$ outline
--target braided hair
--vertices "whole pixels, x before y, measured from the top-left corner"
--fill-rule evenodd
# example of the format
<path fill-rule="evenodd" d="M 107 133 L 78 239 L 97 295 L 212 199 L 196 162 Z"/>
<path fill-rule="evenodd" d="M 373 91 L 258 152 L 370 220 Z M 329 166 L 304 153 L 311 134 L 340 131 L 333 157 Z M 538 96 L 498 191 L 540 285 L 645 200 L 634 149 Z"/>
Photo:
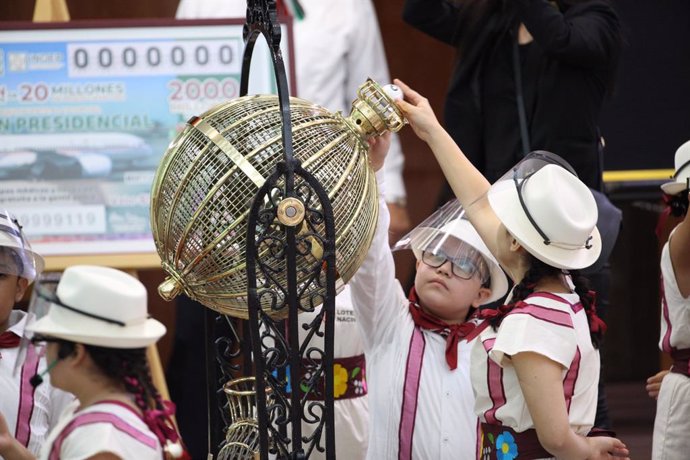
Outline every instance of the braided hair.
<path fill-rule="evenodd" d="M 595 293 L 589 289 L 589 281 L 577 271 L 565 271 L 547 264 L 527 253 L 528 262 L 530 267 L 520 282 L 513 287 L 513 295 L 509 304 L 499 307 L 500 314 L 490 319 L 491 326 L 496 330 L 505 316 L 509 312 L 520 302 L 524 301 L 534 290 L 539 281 L 550 276 L 555 278 L 563 274 L 570 274 L 575 289 L 585 310 L 590 330 L 590 336 L 594 347 L 599 349 L 606 327 L 602 320 L 597 317 L 595 310 Z"/>
<path fill-rule="evenodd" d="M 683 217 L 687 214 L 689 206 L 688 190 L 684 190 L 683 192 L 673 195 L 664 194 L 664 200 L 666 204 L 670 209 L 670 213 L 675 217 Z"/>
<path fill-rule="evenodd" d="M 164 450 L 169 441 L 172 445 L 181 441 L 171 418 L 175 408 L 170 401 L 164 401 L 152 381 L 145 348 L 127 349 L 116 349 L 83 344 L 94 362 L 101 372 L 113 381 L 122 383 L 126 391 L 134 396 L 135 403 L 142 413 L 144 421 L 159 440 Z M 172 454 L 177 458 L 181 455 Z"/>
<path fill-rule="evenodd" d="M 123 383 L 126 391 L 134 395 L 137 406 L 142 412 L 154 407 L 158 407 L 160 403 L 160 395 L 153 385 L 150 375 L 145 348 L 127 349 L 117 349 L 88 345 L 84 345 L 98 368 L 108 377 L 114 381 Z"/>

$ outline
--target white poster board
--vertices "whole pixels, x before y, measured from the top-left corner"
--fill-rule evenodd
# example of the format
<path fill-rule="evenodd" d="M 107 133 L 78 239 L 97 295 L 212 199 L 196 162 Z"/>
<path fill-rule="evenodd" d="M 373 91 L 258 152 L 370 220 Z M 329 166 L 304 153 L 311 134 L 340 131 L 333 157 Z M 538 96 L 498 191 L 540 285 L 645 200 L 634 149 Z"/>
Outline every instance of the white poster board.
<path fill-rule="evenodd" d="M 213 106 L 238 96 L 244 45 L 242 35 L 244 19 L 228 20 L 129 22 L 77 22 L 50 24 L 26 24 L 21 29 L 14 23 L 0 29 L 0 208 L 6 208 L 19 218 L 35 250 L 46 256 L 156 254 L 150 230 L 149 207 L 151 183 L 158 164 L 168 145 L 192 115 L 198 115 Z M 276 92 L 274 72 L 267 46 L 261 36 L 255 48 L 250 75 L 249 94 Z M 288 25 L 283 25 L 281 47 L 290 84 L 294 85 L 291 44 Z"/>

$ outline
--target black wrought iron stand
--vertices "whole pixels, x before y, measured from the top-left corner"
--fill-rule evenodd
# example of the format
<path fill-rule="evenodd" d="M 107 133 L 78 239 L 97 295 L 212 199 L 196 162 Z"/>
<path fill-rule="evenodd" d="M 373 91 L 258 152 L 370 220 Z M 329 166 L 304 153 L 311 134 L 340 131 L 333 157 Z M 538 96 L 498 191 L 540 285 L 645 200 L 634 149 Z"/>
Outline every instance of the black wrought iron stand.
<path fill-rule="evenodd" d="M 243 58 L 240 96 L 247 95 L 251 58 L 258 36 L 265 37 L 272 55 L 281 113 L 284 158 L 256 194 L 248 218 L 246 245 L 246 270 L 248 283 L 249 319 L 243 326 L 248 327 L 251 339 L 251 353 L 240 351 L 229 341 L 216 340 L 216 350 L 231 358 L 245 354 L 245 372 L 253 367 L 256 380 L 256 396 L 260 441 L 260 459 L 267 460 L 270 453 L 281 459 L 307 459 L 315 449 L 325 453 L 328 459 L 335 459 L 335 445 L 333 419 L 333 353 L 336 267 L 335 262 L 335 230 L 332 206 L 324 187 L 294 158 L 288 85 L 280 45 L 282 28 L 277 20 L 276 0 L 248 0 L 244 39 L 246 47 Z M 312 310 L 321 303 L 321 312 L 309 323 L 300 324 L 299 312 Z M 272 274 L 279 270 L 287 270 L 287 285 L 281 285 Z M 313 435 L 305 436 L 302 432 L 302 420 L 315 426 Z M 323 348 L 311 345 L 311 338 L 323 337 Z M 238 372 L 238 367 L 223 367 L 220 358 L 222 374 Z M 313 245 L 323 247 L 320 257 L 314 257 Z M 260 306 L 268 301 L 271 305 L 270 317 Z M 305 338 L 300 344 L 299 329 L 304 331 Z M 231 329 L 235 337 L 239 340 L 237 332 Z M 308 289 L 315 284 L 319 289 Z"/>

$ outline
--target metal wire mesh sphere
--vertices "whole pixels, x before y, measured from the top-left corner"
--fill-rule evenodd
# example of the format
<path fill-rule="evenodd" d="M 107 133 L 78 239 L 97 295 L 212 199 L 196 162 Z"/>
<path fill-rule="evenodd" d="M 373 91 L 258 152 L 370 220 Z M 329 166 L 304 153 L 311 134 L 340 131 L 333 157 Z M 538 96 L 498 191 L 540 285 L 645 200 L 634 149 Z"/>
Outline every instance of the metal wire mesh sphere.
<path fill-rule="evenodd" d="M 172 142 L 156 172 L 151 195 L 151 221 L 154 240 L 168 278 L 159 288 L 159 293 L 169 301 L 182 291 L 192 298 L 221 313 L 248 319 L 245 259 L 247 220 L 250 207 L 259 188 L 272 173 L 276 164 L 284 159 L 279 101 L 276 95 L 243 96 L 220 105 L 189 121 L 182 133 Z M 290 98 L 294 157 L 321 183 L 332 203 L 336 232 L 336 267 L 342 283 L 349 280 L 361 263 L 371 241 L 377 218 L 377 188 L 373 172 L 368 164 L 366 139 L 389 130 L 398 131 L 405 122 L 393 100 L 380 86 L 370 80 L 360 88 L 351 113 L 347 118 L 301 99 Z M 262 298 L 262 309 L 274 317 L 286 316 L 288 311 L 274 312 L 269 298 Z M 317 241 L 306 249 L 317 261 L 320 256 Z M 316 287 L 307 287 L 301 295 L 313 297 Z M 318 206 L 314 195 L 304 203 L 305 207 Z M 273 276 L 284 280 L 288 270 L 278 270 Z"/>

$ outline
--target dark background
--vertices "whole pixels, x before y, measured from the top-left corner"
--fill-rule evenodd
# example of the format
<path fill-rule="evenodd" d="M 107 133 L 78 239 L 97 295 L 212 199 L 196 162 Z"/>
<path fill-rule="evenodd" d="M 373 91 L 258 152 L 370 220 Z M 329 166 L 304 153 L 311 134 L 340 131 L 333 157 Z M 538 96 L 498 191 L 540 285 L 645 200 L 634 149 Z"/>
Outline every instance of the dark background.
<path fill-rule="evenodd" d="M 607 144 L 605 164 L 607 170 L 662 169 L 672 168 L 675 149 L 690 136 L 690 2 L 686 0 L 620 0 L 614 2 L 624 23 L 627 40 L 615 95 L 607 104 L 601 125 Z M 641 380 L 655 372 L 660 365 L 657 345 L 659 328 L 658 267 L 659 246 L 654 230 L 661 207 L 658 183 L 608 184 L 612 199 L 624 212 L 623 228 L 612 258 L 613 280 L 609 321 L 610 327 L 605 349 L 606 378 L 610 381 Z M 439 114 L 454 56 L 452 49 L 423 35 L 402 23 L 400 16 L 403 0 L 375 0 L 392 76 L 403 79 L 428 98 Z M 408 193 L 408 204 L 413 224 L 418 223 L 432 211 L 443 182 L 442 174 L 423 144 L 407 129 L 400 133 L 406 157 L 405 177 Z M 113 2 L 86 0 L 67 0 L 72 19 L 173 18 L 178 0 L 120 0 Z M 173 305 L 162 302 L 155 292 L 156 285 L 164 278 L 161 270 L 145 270 L 138 274 L 150 289 L 151 309 L 154 315 L 167 323 L 171 332 L 174 327 Z M 31 21 L 34 0 L 0 1 L 0 21 Z M 398 277 L 404 282 L 409 279 L 412 269 L 412 254 L 396 254 Z M 160 345 L 163 362 L 168 359 L 171 334 Z"/>
<path fill-rule="evenodd" d="M 614 2 L 624 22 L 628 42 L 624 53 L 618 78 L 616 94 L 607 107 L 601 122 L 602 130 L 607 142 L 605 169 L 621 170 L 634 169 L 665 169 L 673 166 L 673 154 L 678 146 L 690 138 L 690 3 L 686 0 L 621 0 Z"/>

